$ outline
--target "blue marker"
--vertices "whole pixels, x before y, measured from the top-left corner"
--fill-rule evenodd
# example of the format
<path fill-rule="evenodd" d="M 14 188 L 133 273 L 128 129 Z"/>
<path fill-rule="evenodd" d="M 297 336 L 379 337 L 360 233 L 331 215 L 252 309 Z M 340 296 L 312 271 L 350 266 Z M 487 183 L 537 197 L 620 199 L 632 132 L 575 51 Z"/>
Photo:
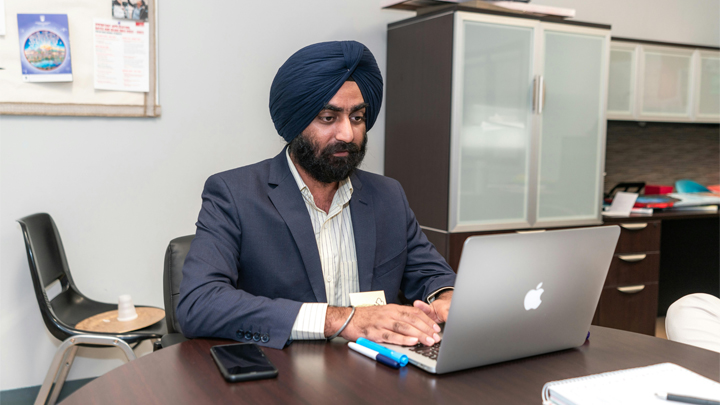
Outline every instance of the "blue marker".
<path fill-rule="evenodd" d="M 370 358 L 375 360 L 380 363 L 393 368 L 397 369 L 401 367 L 400 363 L 377 352 L 378 351 L 373 350 L 361 345 L 359 345 L 353 342 L 349 342 L 348 345 L 351 349 Z"/>
<path fill-rule="evenodd" d="M 383 346 L 362 337 L 357 339 L 357 344 L 368 348 L 376 351 L 380 354 L 396 361 L 402 366 L 406 366 L 408 363 L 408 358 L 405 354 L 398 353 Z"/>

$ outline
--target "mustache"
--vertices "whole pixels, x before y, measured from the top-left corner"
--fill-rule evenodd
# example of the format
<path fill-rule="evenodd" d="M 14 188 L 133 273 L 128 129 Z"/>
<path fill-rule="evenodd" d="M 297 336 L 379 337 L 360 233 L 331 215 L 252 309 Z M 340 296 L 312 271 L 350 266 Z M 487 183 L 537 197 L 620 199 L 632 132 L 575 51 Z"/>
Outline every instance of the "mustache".
<path fill-rule="evenodd" d="M 360 152 L 360 146 L 354 143 L 350 143 L 341 141 L 338 141 L 326 146 L 322 152 L 323 155 L 331 155 L 337 153 L 343 152 L 347 152 L 351 154 L 358 153 Z"/>

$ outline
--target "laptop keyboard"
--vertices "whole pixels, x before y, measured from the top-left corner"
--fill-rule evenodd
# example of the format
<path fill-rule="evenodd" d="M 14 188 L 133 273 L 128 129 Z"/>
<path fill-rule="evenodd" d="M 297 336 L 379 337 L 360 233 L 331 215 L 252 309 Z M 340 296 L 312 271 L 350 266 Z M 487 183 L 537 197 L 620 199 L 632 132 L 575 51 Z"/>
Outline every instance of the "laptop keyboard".
<path fill-rule="evenodd" d="M 426 346 L 420 343 L 408 349 L 419 354 L 425 357 L 427 357 L 433 360 L 437 360 L 438 353 L 439 351 L 440 345 L 442 341 L 440 341 L 431 346 Z"/>

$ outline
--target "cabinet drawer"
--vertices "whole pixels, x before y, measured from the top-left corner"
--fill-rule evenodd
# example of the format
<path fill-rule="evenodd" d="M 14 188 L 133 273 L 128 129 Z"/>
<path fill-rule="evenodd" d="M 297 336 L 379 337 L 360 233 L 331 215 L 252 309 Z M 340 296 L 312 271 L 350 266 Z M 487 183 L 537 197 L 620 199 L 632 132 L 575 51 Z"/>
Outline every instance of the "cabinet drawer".
<path fill-rule="evenodd" d="M 616 287 L 605 288 L 602 293 L 598 307 L 596 321 L 599 326 L 607 327 L 650 335 L 654 335 L 657 312 L 658 294 L 658 283 L 649 283 L 643 285 L 642 289 L 633 293 L 620 292 Z"/>
<path fill-rule="evenodd" d="M 605 284 L 606 287 L 624 286 L 648 283 L 657 283 L 659 279 L 659 253 L 653 253 L 627 254 L 617 254 L 613 257 Z"/>
<path fill-rule="evenodd" d="M 649 222 L 625 223 L 620 222 L 616 224 L 621 226 L 621 232 L 615 253 L 633 253 L 656 252 L 660 250 L 660 237 L 661 225 L 660 221 L 647 221 Z"/>

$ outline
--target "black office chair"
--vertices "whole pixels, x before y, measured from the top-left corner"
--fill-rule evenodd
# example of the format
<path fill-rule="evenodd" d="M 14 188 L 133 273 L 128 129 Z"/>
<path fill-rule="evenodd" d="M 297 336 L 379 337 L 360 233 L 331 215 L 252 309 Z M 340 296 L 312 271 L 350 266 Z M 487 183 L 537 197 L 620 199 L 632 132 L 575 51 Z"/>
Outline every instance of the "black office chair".
<path fill-rule="evenodd" d="M 141 330 L 118 334 L 89 332 L 75 329 L 75 325 L 86 318 L 105 312 L 117 309 L 117 304 L 104 303 L 91 300 L 82 294 L 73 282 L 58 229 L 50 215 L 45 213 L 39 213 L 19 219 L 24 238 L 30 271 L 36 296 L 44 323 L 52 335 L 62 341 L 51 364 L 50 368 L 36 399 L 36 403 L 44 404 L 55 382 L 48 404 L 54 404 L 62 388 L 79 346 L 95 346 L 116 347 L 122 350 L 130 362 L 137 357 L 129 345 L 148 339 L 160 339 L 166 332 L 165 319 Z M 51 285 L 55 286 L 56 281 L 60 283 L 61 291 L 58 295 L 49 299 L 45 290 Z"/>
<path fill-rule="evenodd" d="M 180 285 L 183 276 L 182 271 L 184 263 L 192 241 L 196 235 L 187 235 L 171 240 L 166 250 L 165 258 L 163 282 L 165 311 L 166 315 L 168 334 L 162 337 L 160 344 L 162 348 L 188 340 L 184 336 L 176 317 L 176 309 L 179 298 Z"/>

